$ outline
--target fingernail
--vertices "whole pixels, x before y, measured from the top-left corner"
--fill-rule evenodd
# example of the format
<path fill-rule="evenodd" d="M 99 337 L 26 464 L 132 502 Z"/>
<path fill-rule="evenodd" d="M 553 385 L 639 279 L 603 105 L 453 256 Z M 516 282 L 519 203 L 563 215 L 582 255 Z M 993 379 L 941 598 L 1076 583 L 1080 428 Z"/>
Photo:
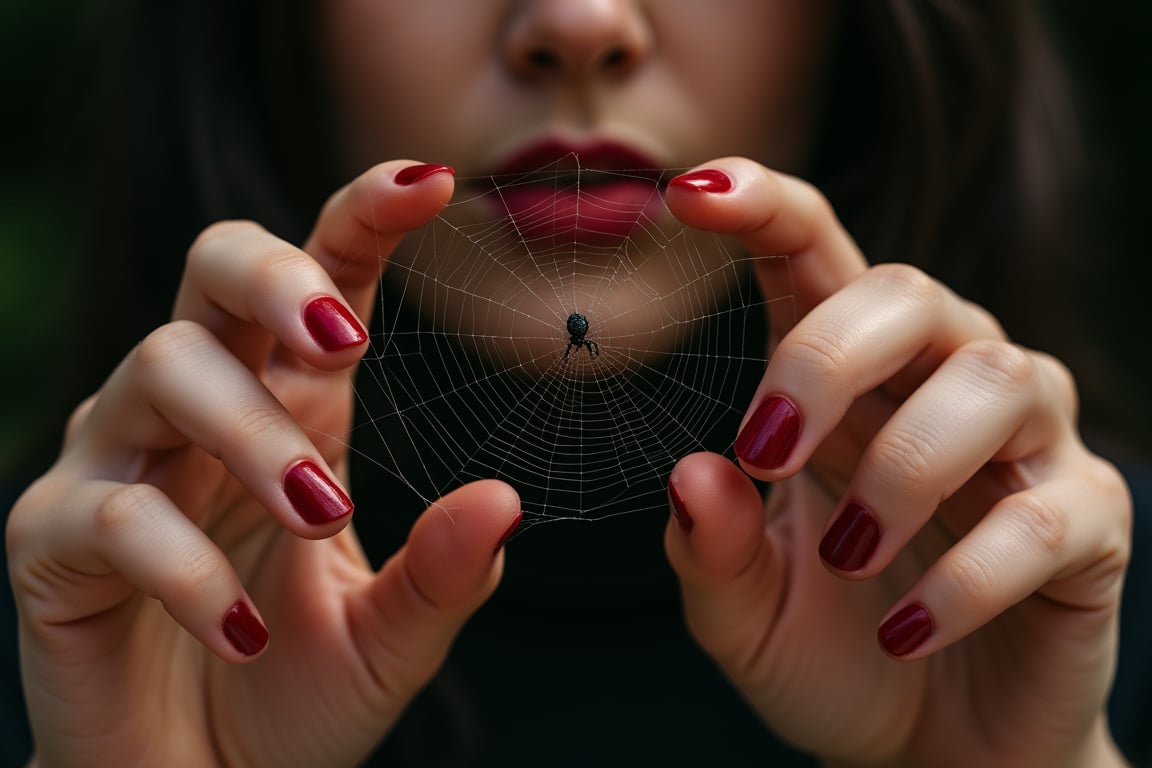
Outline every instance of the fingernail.
<path fill-rule="evenodd" d="M 686 505 L 675 483 L 670 480 L 668 486 L 668 494 L 671 510 L 681 530 L 686 534 L 690 533 L 695 523 L 687 511 Z"/>
<path fill-rule="evenodd" d="M 819 546 L 820 555 L 827 564 L 842 571 L 855 571 L 864 567 L 876 549 L 880 536 L 879 524 L 875 516 L 864 506 L 854 503 L 846 507 L 825 534 Z"/>
<path fill-rule="evenodd" d="M 734 447 L 739 458 L 750 465 L 763 469 L 778 469 L 787 461 L 798 439 L 801 427 L 801 417 L 795 406 L 783 396 L 773 396 L 766 399 L 759 405 L 737 437 Z"/>
<path fill-rule="evenodd" d="M 432 175 L 442 172 L 446 172 L 454 176 L 454 170 L 451 166 L 436 164 L 421 164 L 407 167 L 399 171 L 394 178 L 396 184 L 403 186 L 410 186 Z"/>
<path fill-rule="evenodd" d="M 229 642 L 237 651 L 246 656 L 253 656 L 260 652 L 267 644 L 269 635 L 267 630 L 244 601 L 239 601 L 232 606 L 225 615 L 222 625 L 222 629 Z"/>
<path fill-rule="evenodd" d="M 344 492 L 312 461 L 304 460 L 294 465 L 286 474 L 284 480 L 284 491 L 293 507 L 304 521 L 312 525 L 322 525 L 338 519 L 352 512 L 353 504 Z"/>
<path fill-rule="evenodd" d="M 722 193 L 730 191 L 733 185 L 730 176 L 720 171 L 712 169 L 703 169 L 686 173 L 673 178 L 668 182 L 668 186 L 678 186 L 701 192 L 714 193 Z"/>
<path fill-rule="evenodd" d="M 518 511 L 515 517 L 497 543 L 494 549 L 494 554 L 499 552 L 500 550 L 512 536 L 517 529 L 522 519 L 522 511 Z"/>
<path fill-rule="evenodd" d="M 932 634 L 934 627 L 932 618 L 925 608 L 917 604 L 910 604 L 889 618 L 879 629 L 878 636 L 879 643 L 888 654 L 895 657 L 905 656 L 915 650 Z"/>
<path fill-rule="evenodd" d="M 342 303 L 331 297 L 320 297 L 309 302 L 304 308 L 303 317 L 305 325 L 314 340 L 324 349 L 330 352 L 361 344 L 367 340 L 367 332 L 359 321 Z"/>

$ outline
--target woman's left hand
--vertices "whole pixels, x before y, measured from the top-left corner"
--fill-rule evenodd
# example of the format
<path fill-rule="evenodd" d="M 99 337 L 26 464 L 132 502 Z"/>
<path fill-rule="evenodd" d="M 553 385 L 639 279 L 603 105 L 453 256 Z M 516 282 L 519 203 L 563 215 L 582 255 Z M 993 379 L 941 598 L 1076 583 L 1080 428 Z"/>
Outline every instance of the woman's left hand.
<path fill-rule="evenodd" d="M 1131 502 L 1124 482 L 1113 467 L 1088 451 L 1078 435 L 1076 389 L 1068 371 L 1051 357 L 1011 344 L 995 319 L 916 269 L 899 264 L 869 267 L 823 197 L 805 183 L 730 157 L 671 183 L 667 197 L 674 214 L 691 226 L 735 235 L 757 259 L 757 276 L 767 295 L 791 294 L 793 300 L 770 304 L 773 355 L 735 444 L 746 473 L 775 484 L 766 505 L 745 473 L 717 455 L 698 454 L 685 458 L 670 475 L 670 495 L 678 523 L 669 523 L 665 546 L 680 578 L 690 630 L 768 725 L 784 738 L 835 763 L 982 766 L 1104 765 L 1118 760 L 1102 710 L 1113 672 L 1119 599 L 1130 546 Z"/>

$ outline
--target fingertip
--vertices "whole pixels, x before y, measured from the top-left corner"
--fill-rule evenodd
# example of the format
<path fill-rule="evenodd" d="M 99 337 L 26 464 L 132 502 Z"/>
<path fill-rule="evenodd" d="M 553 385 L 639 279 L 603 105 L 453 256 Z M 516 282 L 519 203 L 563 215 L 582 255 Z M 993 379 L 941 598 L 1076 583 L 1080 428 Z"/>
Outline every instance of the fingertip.
<path fill-rule="evenodd" d="M 393 180 L 398 186 L 410 186 L 418 183 L 436 174 L 445 173 L 454 177 L 455 171 L 451 166 L 439 164 L 430 164 L 422 163 L 405 166 L 395 173 Z"/>
<path fill-rule="evenodd" d="M 710 161 L 668 181 L 666 192 L 666 200 L 673 215 L 689 226 L 704 230 L 722 232 L 736 232 L 749 228 L 754 222 L 748 216 L 759 214 L 759 209 L 743 204 L 749 200 L 748 194 L 761 186 L 757 179 L 768 174 L 766 169 L 750 160 L 739 157 L 727 157 Z"/>
<path fill-rule="evenodd" d="M 726 580 L 742 569 L 757 556 L 763 543 L 762 531 L 764 518 L 763 502 L 753 482 L 730 461 L 718 454 L 699 453 L 683 458 L 670 473 L 668 492 L 672 516 L 666 535 L 666 547 L 670 560 L 682 579 L 716 582 Z"/>
<path fill-rule="evenodd" d="M 451 200 L 455 187 L 455 170 L 449 165 L 420 162 L 408 159 L 384 163 L 371 170 L 362 178 L 377 200 L 393 198 L 399 195 L 404 199 L 407 210 L 388 210 L 388 216 L 398 227 L 409 229 L 420 226 L 437 213 Z"/>
<path fill-rule="evenodd" d="M 306 458 L 292 463 L 286 471 L 282 480 L 283 493 L 297 516 L 306 526 L 291 526 L 302 537 L 314 539 L 328 538 L 344 528 L 350 520 L 355 505 L 337 481 L 316 461 Z"/>
<path fill-rule="evenodd" d="M 795 451 L 803 426 L 803 419 L 799 410 L 790 397 L 774 394 L 762 399 L 752 410 L 739 431 L 734 443 L 734 449 L 742 465 L 750 474 L 766 479 L 763 475 L 777 472 L 785 468 Z"/>
<path fill-rule="evenodd" d="M 303 323 L 309 335 L 323 353 L 339 353 L 365 344 L 368 339 L 368 332 L 357 316 L 340 300 L 330 295 L 321 295 L 306 301 L 301 314 Z"/>
<path fill-rule="evenodd" d="M 269 633 L 264 623 L 246 600 L 242 599 L 234 603 L 227 611 L 221 623 L 221 630 L 228 643 L 238 656 L 237 661 L 249 661 L 262 654 L 268 645 Z"/>
<path fill-rule="evenodd" d="M 506 483 L 494 480 L 481 480 L 458 488 L 431 506 L 413 526 L 406 549 L 409 572 L 421 591 L 441 606 L 474 605 L 493 590 L 500 576 L 497 556 L 505 542 L 517 529 L 522 518 L 519 497 Z"/>
<path fill-rule="evenodd" d="M 877 641 L 884 652 L 890 657 L 897 660 L 913 660 L 927 655 L 924 645 L 935 633 L 936 625 L 932 615 L 925 606 L 915 602 L 908 604 L 893 612 L 881 624 L 877 631 Z"/>

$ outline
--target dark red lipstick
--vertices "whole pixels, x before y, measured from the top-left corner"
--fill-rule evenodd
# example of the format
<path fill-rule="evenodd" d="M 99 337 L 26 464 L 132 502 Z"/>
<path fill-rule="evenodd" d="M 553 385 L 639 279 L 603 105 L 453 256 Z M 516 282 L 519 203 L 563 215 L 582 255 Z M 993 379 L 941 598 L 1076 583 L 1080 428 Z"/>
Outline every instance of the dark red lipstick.
<path fill-rule="evenodd" d="M 616 142 L 597 142 L 581 145 L 550 139 L 526 147 L 501 164 L 493 178 L 492 202 L 525 239 L 549 238 L 555 245 L 565 242 L 601 246 L 627 237 L 646 221 L 658 216 L 663 207 L 660 192 L 660 180 L 663 174 L 654 161 L 637 151 Z"/>

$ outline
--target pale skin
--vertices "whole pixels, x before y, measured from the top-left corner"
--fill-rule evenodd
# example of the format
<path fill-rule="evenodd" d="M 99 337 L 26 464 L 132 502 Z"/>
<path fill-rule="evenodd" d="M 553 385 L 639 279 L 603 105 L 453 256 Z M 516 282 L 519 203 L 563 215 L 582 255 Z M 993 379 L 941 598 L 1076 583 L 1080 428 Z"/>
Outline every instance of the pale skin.
<path fill-rule="evenodd" d="M 670 564 L 680 578 L 689 628 L 770 729 L 833 765 L 1121 765 L 1102 710 L 1111 678 L 1120 587 L 1128 556 L 1131 501 L 1116 469 L 1086 450 L 1077 433 L 1075 384 L 1059 361 L 1011 343 L 990 315 L 909 266 L 870 266 L 818 192 L 796 177 L 765 167 L 771 149 L 705 136 L 705 121 L 689 146 L 659 155 L 727 180 L 727 185 L 672 184 L 666 195 L 671 213 L 691 227 L 730 234 L 753 256 L 766 294 L 796 296 L 770 318 L 773 353 L 743 430 L 755 429 L 762 404 L 783 396 L 799 414 L 797 438 L 769 469 L 708 454 L 686 456 L 669 477 L 680 517 L 670 517 L 665 538 Z M 369 570 L 346 513 L 319 523 L 286 494 L 285 480 L 302 459 L 313 462 L 326 483 L 343 487 L 352 414 L 350 374 L 368 346 L 362 339 L 331 350 L 305 321 L 316 299 L 333 300 L 365 323 L 373 308 L 380 271 L 404 234 L 434 217 L 453 195 L 453 175 L 433 165 L 411 181 L 415 160 L 390 160 L 370 168 L 329 200 L 303 248 L 284 242 L 254 223 L 226 222 L 208 229 L 190 249 L 172 320 L 143 341 L 72 418 L 59 462 L 18 501 L 8 528 L 10 567 L 20 615 L 22 661 L 40 765 L 352 765 L 365 756 L 440 665 L 458 629 L 497 586 L 505 556 L 500 544 L 521 514 L 515 488 L 490 480 L 458 488 L 423 514 L 402 547 L 378 574 Z M 874 551 L 849 571 L 822 558 L 821 539 L 852 504 L 869 509 L 879 528 Z M 895 656 L 877 642 L 877 628 L 911 604 L 931 615 L 931 631 Z M 664 20 L 643 29 L 668 31 L 677 6 L 602 2 L 598 21 Z M 548 43 L 572 62 L 591 48 L 579 18 L 566 18 Z M 250 622 L 240 644 L 223 629 L 237 604 L 271 634 L 265 646 Z M 446 140 L 420 157 L 469 167 L 467 151 Z M 766 508 L 747 475 L 776 482 Z M 548 22 L 554 3 L 526 3 Z M 644 136 L 648 128 L 636 117 L 630 130 Z M 541 92 L 525 85 L 526 105 Z M 791 151 L 771 161 L 787 167 Z"/>

